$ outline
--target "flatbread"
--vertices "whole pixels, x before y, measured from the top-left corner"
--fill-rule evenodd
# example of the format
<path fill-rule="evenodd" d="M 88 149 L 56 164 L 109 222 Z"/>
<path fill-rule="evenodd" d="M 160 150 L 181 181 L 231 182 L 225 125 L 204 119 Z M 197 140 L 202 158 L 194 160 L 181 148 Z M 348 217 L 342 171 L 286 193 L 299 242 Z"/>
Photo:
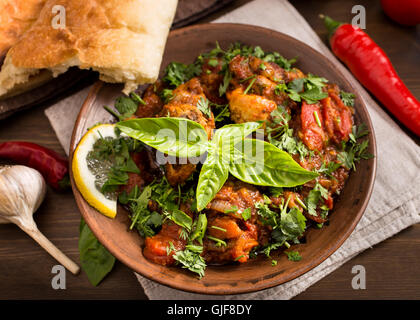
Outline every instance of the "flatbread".
<path fill-rule="evenodd" d="M 37 19 L 41 10 L 47 0 L 0 0 L 0 61 L 4 59 L 1 58 L 4 57 L 9 49 L 11 47 L 18 41 L 20 37 Z"/>
<path fill-rule="evenodd" d="M 11 47 L 7 54 L 0 73 L 0 96 L 5 94 L 19 83 L 23 83 L 43 69 L 48 69 L 56 76 L 64 72 L 71 66 L 77 66 L 82 69 L 92 69 L 100 73 L 100 78 L 107 82 L 124 82 L 126 94 L 135 89 L 139 84 L 152 83 L 157 79 L 167 36 L 175 14 L 178 0 L 47 0 L 37 19 L 21 37 L 15 45 Z M 52 22 L 57 13 L 53 13 L 53 6 L 62 6 L 65 10 L 65 28 L 54 28 Z"/>

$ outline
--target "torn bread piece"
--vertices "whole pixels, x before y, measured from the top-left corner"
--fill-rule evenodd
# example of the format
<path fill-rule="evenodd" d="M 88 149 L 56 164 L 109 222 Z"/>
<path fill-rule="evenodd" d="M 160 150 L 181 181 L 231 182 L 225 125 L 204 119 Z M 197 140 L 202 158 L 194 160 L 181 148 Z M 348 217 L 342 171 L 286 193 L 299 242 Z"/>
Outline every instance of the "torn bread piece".
<path fill-rule="evenodd" d="M 8 50 L 18 41 L 20 37 L 37 19 L 46 1 L 47 0 L 0 0 L 0 60 L 2 61 Z"/>
<path fill-rule="evenodd" d="M 38 18 L 20 38 L 16 44 L 8 51 L 0 73 L 0 96 L 5 94 L 16 86 L 27 81 L 42 70 L 49 69 L 55 77 L 66 71 L 69 67 L 76 66 L 82 69 L 92 69 L 100 73 L 100 79 L 107 82 L 125 83 L 124 93 L 128 93 L 136 89 L 139 84 L 152 83 L 157 79 L 167 36 L 175 14 L 177 4 L 177 0 L 47 0 Z M 57 28 L 63 21 L 59 24 L 53 25 L 54 18 L 58 13 L 52 9 L 58 5 L 65 9 L 65 22 L 63 28 Z"/>
<path fill-rule="evenodd" d="M 37 19 L 46 1 L 47 0 L 0 0 L 0 68 L 1 68 L 8 50 L 12 47 Z M 53 78 L 51 72 L 45 70 L 29 78 L 28 81 L 15 86 L 4 95 L 0 96 L 0 100 L 6 99 L 16 95 L 20 94 L 37 87 L 47 82 Z"/>

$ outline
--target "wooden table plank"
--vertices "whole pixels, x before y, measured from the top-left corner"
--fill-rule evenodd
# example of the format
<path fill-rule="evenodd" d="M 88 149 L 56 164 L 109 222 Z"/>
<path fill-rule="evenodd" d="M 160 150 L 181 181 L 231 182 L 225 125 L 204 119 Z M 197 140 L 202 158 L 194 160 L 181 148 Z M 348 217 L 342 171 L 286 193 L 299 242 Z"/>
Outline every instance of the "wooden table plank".
<path fill-rule="evenodd" d="M 420 225 L 415 225 L 354 258 L 301 294 L 295 299 L 420 299 L 420 275 L 417 270 L 420 263 Z M 146 299 L 143 291 L 130 270 L 119 262 L 112 273 L 96 288 L 91 286 L 84 274 L 73 276 L 67 273 L 67 290 L 53 290 L 51 286 L 51 267 L 57 263 L 33 241 L 16 227 L 12 225 L 0 225 L 0 299 Z M 420 28 L 405 28 L 392 23 L 383 15 L 377 2 L 366 0 L 326 1 L 312 1 L 296 0 L 292 2 L 320 36 L 326 35 L 321 22 L 316 16 L 321 12 L 342 21 L 351 21 L 351 7 L 356 4 L 365 5 L 367 10 L 367 30 L 389 55 L 401 77 L 416 96 L 420 98 L 420 72 L 419 68 L 420 54 L 418 39 Z M 79 220 L 80 216 L 71 192 L 59 194 L 49 189 L 46 199 L 35 216 L 39 229 L 70 257 L 78 262 L 77 241 Z M 32 110 L 14 115 L 6 120 L 0 121 L 0 141 L 23 140 L 39 143 L 65 154 L 58 141 L 43 112 L 47 105 Z M 355 290 L 351 289 L 352 267 L 358 264 L 365 266 L 367 273 L 367 290 Z M 247 1 L 239 1 L 217 15 L 219 15 Z"/>

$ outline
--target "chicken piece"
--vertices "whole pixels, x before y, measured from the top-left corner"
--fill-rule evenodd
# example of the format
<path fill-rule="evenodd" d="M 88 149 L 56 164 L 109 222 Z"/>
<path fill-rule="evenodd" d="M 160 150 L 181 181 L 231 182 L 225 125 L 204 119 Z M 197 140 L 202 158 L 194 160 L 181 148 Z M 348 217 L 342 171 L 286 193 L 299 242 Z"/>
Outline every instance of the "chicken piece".
<path fill-rule="evenodd" d="M 162 100 L 158 94 L 163 90 L 163 84 L 159 79 L 155 84 L 149 85 L 145 91 L 142 98 L 145 103 L 144 105 L 140 103 L 136 112 L 136 116 L 139 118 L 153 117 L 160 112 L 164 104 Z"/>
<path fill-rule="evenodd" d="M 157 234 L 151 237 L 147 237 L 145 240 L 145 247 L 143 253 L 146 258 L 158 264 L 165 265 L 172 265 L 175 261 L 173 257 L 174 252 L 172 251 L 168 256 L 167 250 L 170 246 L 170 243 L 172 243 L 176 251 L 184 249 L 186 244 L 186 240 L 180 239 L 180 234 L 182 227 L 179 226 L 171 222 L 169 222 L 162 225 L 161 231 Z"/>
<path fill-rule="evenodd" d="M 165 169 L 166 177 L 168 181 L 171 186 L 175 186 L 181 184 L 189 178 L 193 173 L 196 169 L 196 165 L 194 164 L 189 163 L 185 164 L 172 164 L 169 163 L 165 164 Z"/>
<path fill-rule="evenodd" d="M 233 238 L 226 238 L 226 245 L 219 245 L 211 239 L 205 238 L 203 242 L 204 249 L 203 254 L 204 259 L 209 263 L 224 263 L 234 261 L 239 261 L 241 264 L 249 260 L 249 252 L 256 246 L 258 246 L 258 227 L 252 223 L 244 222 L 243 227 L 240 231 L 238 229 L 237 237 Z"/>
<path fill-rule="evenodd" d="M 212 131 L 214 128 L 214 118 L 208 118 L 195 106 L 187 104 L 166 104 L 159 115 L 162 117 L 166 114 L 168 116 L 172 117 L 185 118 L 196 122 L 202 125 L 206 131 L 209 139 L 210 139 L 212 135 Z"/>
<path fill-rule="evenodd" d="M 269 116 L 273 110 L 277 109 L 277 105 L 274 101 L 255 94 L 244 94 L 244 90 L 240 87 L 228 93 L 227 94 L 231 116 L 231 120 L 237 123 L 242 123 L 261 120 L 266 120 Z"/>
<path fill-rule="evenodd" d="M 205 95 L 212 103 L 218 104 L 222 105 L 227 103 L 225 96 L 220 97 L 219 92 L 219 88 L 223 81 L 223 75 L 218 73 L 222 70 L 222 59 L 218 58 L 213 58 L 211 59 L 206 59 L 203 63 L 202 72 L 199 78 Z M 210 60 L 213 63 L 209 63 Z"/>
<path fill-rule="evenodd" d="M 238 219 L 242 219 L 242 213 L 246 208 L 251 208 L 251 222 L 255 221 L 257 213 L 256 212 L 255 203 L 263 201 L 263 197 L 256 187 L 240 181 L 228 180 L 214 198 L 207 206 L 208 209 L 227 214 Z"/>
<path fill-rule="evenodd" d="M 249 253 L 254 247 L 258 246 L 258 233 L 256 225 L 250 223 L 246 223 L 247 231 L 243 232 L 240 237 L 235 240 L 235 243 L 232 249 L 232 256 L 233 260 L 238 262 L 243 263 L 247 262 L 249 258 Z"/>
<path fill-rule="evenodd" d="M 219 88 L 223 81 L 223 75 L 212 73 L 208 74 L 204 74 L 200 76 L 200 81 L 203 87 L 204 92 L 206 97 L 213 103 L 221 105 L 226 104 L 227 102 L 225 97 L 220 97 L 219 92 Z"/>
<path fill-rule="evenodd" d="M 170 104 L 188 104 L 194 106 L 196 106 L 200 99 L 205 97 L 203 88 L 198 78 L 193 78 L 188 81 L 178 86 L 173 92 L 173 97 L 169 103 Z"/>
<path fill-rule="evenodd" d="M 201 99 L 206 99 L 203 89 L 198 78 L 194 78 L 177 87 L 173 92 L 173 97 L 169 103 L 164 106 L 158 115 L 160 117 L 171 116 L 169 117 L 185 118 L 194 121 L 202 125 L 206 131 L 209 139 L 211 138 L 215 125 L 213 113 L 209 110 L 210 116 L 203 113 L 197 106 Z M 166 163 L 165 168 L 166 176 L 169 183 L 173 186 L 181 184 L 190 177 L 190 175 L 196 170 L 196 165 L 188 163 L 186 164 L 178 164 Z"/>
<path fill-rule="evenodd" d="M 270 100 L 274 101 L 277 105 L 281 105 L 287 107 L 294 108 L 297 104 L 292 100 L 289 97 L 286 93 L 282 91 L 276 90 L 277 84 L 264 76 L 259 75 L 256 76 L 254 82 L 251 78 L 248 82 L 253 81 L 252 87 L 249 92 L 258 95 L 262 96 Z"/>
<path fill-rule="evenodd" d="M 305 78 L 305 74 L 300 70 L 296 68 L 292 68 L 290 71 L 285 71 L 285 76 L 284 81 L 287 83 L 292 81 L 296 79 Z"/>
<path fill-rule="evenodd" d="M 243 232 L 240 228 L 237 222 L 237 219 L 225 215 L 219 216 L 212 217 L 208 219 L 208 224 L 207 229 L 208 234 L 216 238 L 224 240 L 225 239 L 230 239 L 239 237 Z"/>
<path fill-rule="evenodd" d="M 239 80 L 243 80 L 252 77 L 254 74 L 249 65 L 249 58 L 243 56 L 237 55 L 230 61 L 229 66 L 229 70 L 232 74 L 233 77 Z"/>
<path fill-rule="evenodd" d="M 249 63 L 251 70 L 255 73 L 263 76 L 269 79 L 274 82 L 278 82 L 282 80 L 284 80 L 286 72 L 280 66 L 273 62 L 267 62 L 262 60 L 262 59 L 252 56 L 249 59 Z"/>
<path fill-rule="evenodd" d="M 213 129 L 215 128 L 214 117 L 210 110 L 210 117 L 207 117 L 204 113 L 198 109 L 197 105 L 201 99 L 206 99 L 203 89 L 198 79 L 199 78 L 194 78 L 189 81 L 181 85 L 173 91 L 173 98 L 169 103 L 164 106 L 158 116 L 163 117 L 167 116 L 185 118 L 196 122 L 202 125 L 206 131 L 209 139 L 211 138 Z"/>

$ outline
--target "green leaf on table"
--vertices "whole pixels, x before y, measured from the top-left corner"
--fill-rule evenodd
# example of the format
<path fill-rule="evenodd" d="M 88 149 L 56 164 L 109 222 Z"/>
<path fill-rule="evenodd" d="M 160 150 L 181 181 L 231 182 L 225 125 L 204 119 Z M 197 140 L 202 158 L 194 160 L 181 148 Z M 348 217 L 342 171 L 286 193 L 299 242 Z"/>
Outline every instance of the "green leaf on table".
<path fill-rule="evenodd" d="M 81 265 L 92 285 L 97 286 L 110 271 L 112 270 L 116 260 L 109 252 L 96 238 L 83 219 L 81 219 L 79 230 L 80 231 L 79 242 L 79 249 Z"/>

